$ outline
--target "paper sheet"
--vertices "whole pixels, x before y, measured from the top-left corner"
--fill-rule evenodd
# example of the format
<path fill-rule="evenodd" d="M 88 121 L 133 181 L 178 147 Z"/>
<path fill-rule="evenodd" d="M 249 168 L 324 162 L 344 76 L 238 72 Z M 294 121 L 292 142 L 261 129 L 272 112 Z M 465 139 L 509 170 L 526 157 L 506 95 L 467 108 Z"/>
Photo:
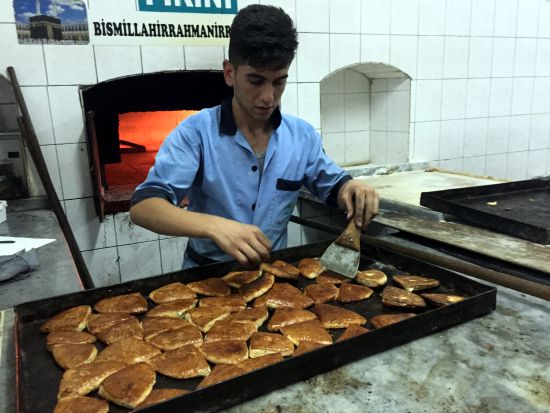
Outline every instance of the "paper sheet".
<path fill-rule="evenodd" d="M 36 249 L 49 243 L 50 243 L 56 240 L 54 239 L 24 238 L 20 237 L 16 237 L 0 236 L 0 241 L 12 240 L 16 242 L 12 243 L 0 243 L 0 256 L 10 255 L 14 254 L 23 250 L 28 251 L 31 249 Z"/>

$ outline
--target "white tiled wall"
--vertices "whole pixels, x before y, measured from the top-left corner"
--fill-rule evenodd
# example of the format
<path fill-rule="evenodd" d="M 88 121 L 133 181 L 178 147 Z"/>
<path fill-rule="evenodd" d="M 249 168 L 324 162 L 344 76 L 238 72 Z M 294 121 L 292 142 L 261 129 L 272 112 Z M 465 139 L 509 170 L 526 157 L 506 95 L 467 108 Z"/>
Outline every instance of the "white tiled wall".
<path fill-rule="evenodd" d="M 264 3 L 283 7 L 295 20 L 299 33 L 300 47 L 290 71 L 288 90 L 283 99 L 284 110 L 307 119 L 324 134 L 326 148 L 339 160 L 356 160 L 357 148 L 371 147 L 365 155 L 373 160 L 390 163 L 405 156 L 410 161 L 429 161 L 435 165 L 503 178 L 520 179 L 550 173 L 550 13 L 550 1 L 546 0 L 387 0 L 259 0 Z M 228 50 L 223 47 L 55 46 L 19 45 L 16 38 L 12 1 L 0 1 L 0 69 L 4 75 L 7 65 L 15 68 L 56 189 L 65 206 L 76 237 L 93 274 L 101 285 L 176 269 L 186 240 L 159 237 L 136 230 L 125 224 L 125 215 L 110 217 L 100 225 L 94 212 L 81 110 L 78 104 L 77 86 L 91 84 L 118 76 L 173 69 L 218 69 Z M 397 116 L 392 107 L 403 108 L 404 101 L 396 99 L 399 89 L 389 87 L 381 101 L 385 102 L 375 114 L 386 113 L 385 128 L 374 130 L 373 123 L 385 123 L 373 115 L 372 88 L 369 101 L 370 117 L 367 129 L 346 130 L 346 125 L 364 126 L 355 109 L 344 112 L 344 129 L 330 132 L 321 129 L 327 118 L 320 111 L 328 104 L 321 92 L 321 81 L 351 65 L 362 65 L 375 62 L 393 66 L 410 77 L 410 92 L 408 128 L 401 131 L 404 117 Z M 88 7 L 135 10 L 135 0 L 87 0 Z M 358 96 L 344 87 L 335 91 L 343 95 L 345 106 Z M 291 226 L 291 244 L 310 238 Z M 254 2 L 250 0 L 240 0 L 240 8 Z M 328 133 L 341 135 L 331 141 Z M 386 154 L 374 159 L 372 154 Z M 362 99 L 354 103 L 367 105 Z"/>

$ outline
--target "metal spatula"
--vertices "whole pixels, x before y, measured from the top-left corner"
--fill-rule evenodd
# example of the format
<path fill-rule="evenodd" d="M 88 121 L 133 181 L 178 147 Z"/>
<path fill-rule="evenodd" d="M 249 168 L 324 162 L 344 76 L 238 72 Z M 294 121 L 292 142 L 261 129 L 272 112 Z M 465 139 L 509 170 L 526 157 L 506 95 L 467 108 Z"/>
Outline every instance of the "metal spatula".
<path fill-rule="evenodd" d="M 355 224 L 354 220 L 351 219 L 342 233 L 327 249 L 321 257 L 319 262 L 327 269 L 350 278 L 355 278 L 359 266 L 360 256 L 360 231 Z"/>

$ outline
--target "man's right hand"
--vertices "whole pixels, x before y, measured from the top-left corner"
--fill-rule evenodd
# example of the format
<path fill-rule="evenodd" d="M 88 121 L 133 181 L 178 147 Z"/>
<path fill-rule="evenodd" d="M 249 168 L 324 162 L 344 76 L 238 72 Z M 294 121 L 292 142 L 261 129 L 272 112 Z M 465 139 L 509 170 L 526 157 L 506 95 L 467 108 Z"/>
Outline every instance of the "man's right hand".
<path fill-rule="evenodd" d="M 209 238 L 213 240 L 221 250 L 228 254 L 242 264 L 248 266 L 261 264 L 261 262 L 270 262 L 270 251 L 272 246 L 270 241 L 260 229 L 260 228 L 254 225 L 243 224 L 233 220 L 219 217 L 214 217 L 212 227 L 210 231 Z"/>

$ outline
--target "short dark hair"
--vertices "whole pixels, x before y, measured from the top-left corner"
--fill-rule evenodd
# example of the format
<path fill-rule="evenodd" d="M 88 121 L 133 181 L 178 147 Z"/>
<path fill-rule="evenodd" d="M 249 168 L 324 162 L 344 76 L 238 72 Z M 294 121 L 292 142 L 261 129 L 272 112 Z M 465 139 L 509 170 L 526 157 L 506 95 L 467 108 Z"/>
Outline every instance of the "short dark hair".
<path fill-rule="evenodd" d="M 290 17 L 280 8 L 272 6 L 254 4 L 241 9 L 234 18 L 230 31 L 229 60 L 235 66 L 247 64 L 255 68 L 278 70 L 290 65 L 295 55 L 298 44 L 296 30 Z"/>

